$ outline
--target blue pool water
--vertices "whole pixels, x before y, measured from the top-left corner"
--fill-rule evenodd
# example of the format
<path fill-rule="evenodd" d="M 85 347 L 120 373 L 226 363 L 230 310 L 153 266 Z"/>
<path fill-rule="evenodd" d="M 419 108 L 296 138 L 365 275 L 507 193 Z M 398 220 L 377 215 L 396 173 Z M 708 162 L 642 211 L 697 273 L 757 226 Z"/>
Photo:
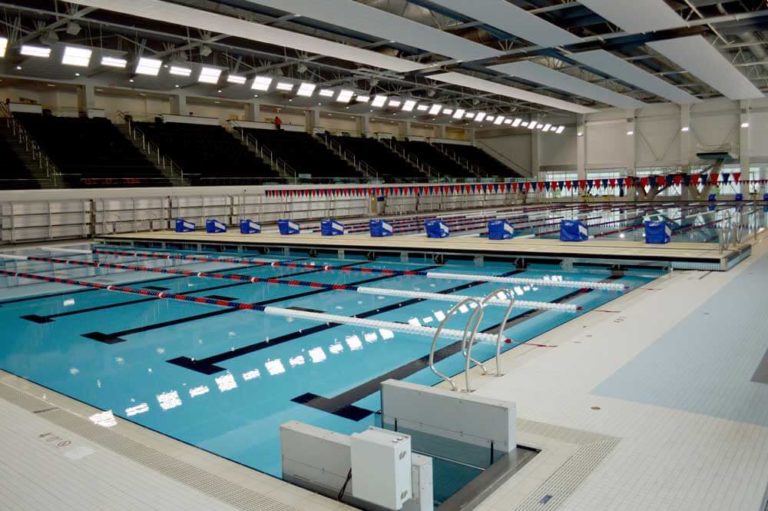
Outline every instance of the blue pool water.
<path fill-rule="evenodd" d="M 297 420 L 349 434 L 376 423 L 379 400 L 375 379 L 399 368 L 407 380 L 430 385 L 438 381 L 426 366 L 431 337 L 271 316 L 253 310 L 232 310 L 213 305 L 178 301 L 11 277 L 0 277 L 0 319 L 3 325 L 0 366 L 4 370 L 177 439 L 264 472 L 280 477 L 279 425 L 287 420 Z M 425 301 L 274 284 L 244 282 L 17 260 L 0 260 L 1 269 L 124 285 L 137 289 L 150 287 L 170 292 L 325 312 L 401 322 L 417 320 L 423 325 L 436 326 L 435 312 L 449 310 L 451 302 Z M 441 293 L 462 286 L 456 293 L 481 297 L 498 288 L 498 284 L 375 274 L 211 262 L 201 263 L 145 257 L 43 251 L 39 249 L 17 252 L 87 261 L 128 263 L 265 277 L 289 277 L 326 283 L 361 283 L 369 281 L 371 286 Z M 481 267 L 465 261 L 448 262 L 432 271 L 539 278 L 559 274 L 565 279 L 599 281 L 612 277 L 606 268 L 583 268 L 564 273 L 558 266 L 533 266 L 518 272 L 510 262 L 487 262 Z M 506 351 L 576 317 L 576 313 L 537 312 L 515 309 L 512 326 L 505 333 L 515 342 L 503 345 Z M 585 312 L 616 298 L 620 293 L 545 287 L 520 287 L 521 299 L 580 304 Z M 313 259 L 294 254 L 291 258 L 323 264 L 406 270 L 435 268 L 428 259 L 403 263 L 395 260 Z M 649 269 L 613 277 L 615 281 L 635 288 L 657 277 Z M 439 362 L 438 367 L 449 375 L 462 371 L 463 358 L 455 353 Z M 480 328 L 489 329 L 500 323 L 503 307 L 489 307 Z M 482 360 L 491 358 L 496 347 L 478 343 L 474 355 Z M 463 327 L 461 314 L 449 327 Z M 455 342 L 448 339 L 440 341 L 440 348 Z M 270 260 L 287 259 L 269 255 Z"/>

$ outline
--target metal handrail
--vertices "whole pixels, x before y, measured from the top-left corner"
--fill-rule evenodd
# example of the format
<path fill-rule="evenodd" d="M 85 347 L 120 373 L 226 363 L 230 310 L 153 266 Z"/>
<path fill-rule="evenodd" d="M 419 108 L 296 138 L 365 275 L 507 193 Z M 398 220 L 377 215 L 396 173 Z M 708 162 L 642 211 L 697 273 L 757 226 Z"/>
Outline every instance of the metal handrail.
<path fill-rule="evenodd" d="M 56 165 L 42 150 L 39 145 L 31 136 L 23 126 L 12 114 L 4 103 L 0 103 L 0 114 L 6 118 L 6 122 L 13 135 L 18 138 L 19 143 L 24 145 L 25 149 L 32 157 L 33 161 L 37 161 L 39 167 L 46 172 L 46 177 L 50 178 L 56 187 L 58 178 L 62 177 L 62 173 Z"/>
<path fill-rule="evenodd" d="M 161 152 L 159 145 L 151 141 L 142 130 L 135 126 L 134 122 L 128 118 L 128 114 L 118 110 L 118 116 L 124 120 L 128 128 L 128 134 L 131 139 L 136 142 L 140 142 L 140 149 L 150 158 L 156 161 L 159 166 L 163 169 L 168 169 L 172 178 L 177 176 L 183 181 L 185 177 L 185 172 L 178 164 Z"/>
<path fill-rule="evenodd" d="M 509 302 L 504 314 L 503 319 L 499 326 L 496 344 L 496 353 L 495 357 L 496 361 L 496 376 L 502 376 L 500 361 L 501 344 L 505 339 L 504 333 L 508 319 L 514 306 L 515 298 L 514 292 L 508 288 L 500 288 L 488 294 L 480 303 L 484 306 L 494 299 L 504 299 L 501 297 L 505 296 Z"/>
<path fill-rule="evenodd" d="M 463 354 L 469 352 L 470 357 L 467 357 L 466 368 L 466 388 L 467 392 L 471 391 L 468 374 L 471 354 L 471 347 L 474 342 L 474 338 L 482 318 L 482 310 L 483 308 L 478 300 L 471 297 L 467 297 L 452 307 L 438 326 L 433 337 L 429 357 L 429 366 L 432 372 L 443 380 L 448 382 L 454 391 L 459 390 L 452 378 L 439 371 L 435 366 L 434 357 L 438 339 L 448 321 L 463 307 L 461 306 L 472 308 L 467 304 L 474 303 L 475 305 L 473 312 L 465 325 L 461 341 Z M 475 320 L 479 314 L 479 319 Z"/>
<path fill-rule="evenodd" d="M 295 169 L 283 159 L 275 154 L 276 153 L 259 141 L 256 137 L 249 133 L 246 133 L 244 128 L 233 122 L 232 125 L 235 129 L 233 131 L 236 137 L 244 143 L 248 148 L 253 150 L 265 163 L 267 163 L 280 174 L 284 177 L 293 179 L 296 184 L 298 182 L 299 172 Z"/>
<path fill-rule="evenodd" d="M 329 149 L 342 159 L 351 164 L 354 168 L 362 173 L 370 179 L 379 180 L 378 171 L 372 167 L 366 162 L 358 158 L 356 154 L 347 148 L 343 147 L 341 143 L 332 139 L 326 134 L 321 135 L 316 134 L 324 144 Z"/>
<path fill-rule="evenodd" d="M 405 151 L 405 149 L 393 143 L 391 139 L 378 139 L 378 141 L 382 143 L 402 158 L 416 167 L 420 171 L 426 175 L 429 180 L 440 179 L 440 175 L 429 165 L 420 161 L 418 158 Z"/>

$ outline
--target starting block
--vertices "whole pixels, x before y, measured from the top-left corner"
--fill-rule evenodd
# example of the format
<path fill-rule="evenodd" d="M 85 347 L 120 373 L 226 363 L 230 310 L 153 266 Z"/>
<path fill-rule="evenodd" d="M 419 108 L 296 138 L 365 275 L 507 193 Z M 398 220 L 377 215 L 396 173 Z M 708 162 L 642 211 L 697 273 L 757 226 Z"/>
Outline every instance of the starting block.
<path fill-rule="evenodd" d="M 514 234 L 514 227 L 506 220 L 502 219 L 490 220 L 488 226 L 488 236 L 490 240 L 504 240 L 513 238 Z"/>
<path fill-rule="evenodd" d="M 388 237 L 393 235 L 393 226 L 385 220 L 381 219 L 371 219 L 369 223 L 370 235 L 373 237 Z"/>
<path fill-rule="evenodd" d="M 428 238 L 444 238 L 449 236 L 450 232 L 449 226 L 439 219 L 433 219 L 425 221 L 425 227 L 426 233 Z"/>
<path fill-rule="evenodd" d="M 191 232 L 195 230 L 195 224 L 186 220 L 182 218 L 177 218 L 175 225 L 175 232 Z"/>
<path fill-rule="evenodd" d="M 254 221 L 250 219 L 241 219 L 240 224 L 240 234 L 254 234 L 261 233 L 261 225 Z"/>
<path fill-rule="evenodd" d="M 222 233 L 227 231 L 227 226 L 223 223 L 215 219 L 206 219 L 206 233 Z"/>
<path fill-rule="evenodd" d="M 339 222 L 334 219 L 325 219 L 320 222 L 321 234 L 323 236 L 334 236 L 341 235 L 345 234 L 345 226 Z"/>
<path fill-rule="evenodd" d="M 647 221 L 644 223 L 645 231 L 645 244 L 665 244 L 670 242 L 671 240 L 672 231 L 670 225 L 665 221 Z"/>
<path fill-rule="evenodd" d="M 581 220 L 561 220 L 560 227 L 560 241 L 571 242 L 585 241 L 589 239 L 587 226 Z"/>
<path fill-rule="evenodd" d="M 285 219 L 279 219 L 278 222 L 278 228 L 281 235 L 294 235 L 300 233 L 300 226 L 296 223 L 291 220 Z"/>

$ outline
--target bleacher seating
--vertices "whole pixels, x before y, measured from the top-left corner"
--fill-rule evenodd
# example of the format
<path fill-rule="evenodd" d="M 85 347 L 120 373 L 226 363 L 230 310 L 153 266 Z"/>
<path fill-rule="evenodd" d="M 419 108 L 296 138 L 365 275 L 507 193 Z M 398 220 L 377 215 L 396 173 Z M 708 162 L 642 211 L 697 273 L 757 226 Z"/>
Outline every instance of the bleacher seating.
<path fill-rule="evenodd" d="M 135 123 L 136 127 L 148 138 L 160 147 L 160 151 L 175 161 L 185 171 L 185 176 L 192 185 L 237 185 L 273 183 L 282 181 L 276 172 L 221 126 L 201 125 L 196 124 L 155 122 L 156 123 Z"/>
<path fill-rule="evenodd" d="M 468 170 L 427 142 L 406 140 L 404 141 L 393 141 L 396 145 L 407 153 L 416 157 L 420 162 L 425 163 L 432 168 L 434 178 L 438 177 L 465 178 L 477 177 Z"/>
<path fill-rule="evenodd" d="M 74 118 L 35 114 L 14 114 L 30 135 L 55 164 L 63 175 L 65 184 L 71 187 L 169 186 L 170 183 L 147 159 L 107 118 Z"/>
<path fill-rule="evenodd" d="M 347 136 L 328 136 L 337 143 L 376 170 L 378 177 L 387 182 L 416 181 L 424 181 L 426 176 L 404 159 L 376 139 L 370 138 L 362 138 Z"/>
<path fill-rule="evenodd" d="M 340 158 L 312 135 L 302 132 L 296 132 L 281 130 L 255 129 L 244 129 L 245 133 L 252 135 L 258 142 L 270 150 L 275 156 L 280 158 L 290 165 L 298 174 L 310 174 L 314 181 L 326 181 L 363 179 L 363 175 L 345 161 Z"/>
<path fill-rule="evenodd" d="M 480 148 L 471 145 L 447 144 L 440 143 L 436 145 L 459 158 L 465 160 L 471 165 L 481 169 L 483 175 L 507 177 L 524 177 Z"/>
<path fill-rule="evenodd" d="M 7 129 L 3 122 L 2 130 L 0 128 L 0 162 L 2 162 L 0 173 L 0 189 L 8 190 L 13 189 L 35 189 L 40 188 L 39 184 L 22 160 L 17 156 L 7 138 Z"/>

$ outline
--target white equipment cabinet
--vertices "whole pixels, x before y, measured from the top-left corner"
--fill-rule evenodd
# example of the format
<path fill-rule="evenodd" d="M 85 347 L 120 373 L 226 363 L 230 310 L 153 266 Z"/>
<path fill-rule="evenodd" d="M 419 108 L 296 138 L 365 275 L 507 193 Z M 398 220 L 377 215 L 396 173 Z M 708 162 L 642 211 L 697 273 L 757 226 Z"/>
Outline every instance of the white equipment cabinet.
<path fill-rule="evenodd" d="M 405 502 L 411 498 L 412 479 L 411 468 L 411 441 L 410 436 L 373 427 L 365 431 L 351 436 L 351 463 L 353 487 L 353 496 L 392 510 L 400 510 Z"/>

